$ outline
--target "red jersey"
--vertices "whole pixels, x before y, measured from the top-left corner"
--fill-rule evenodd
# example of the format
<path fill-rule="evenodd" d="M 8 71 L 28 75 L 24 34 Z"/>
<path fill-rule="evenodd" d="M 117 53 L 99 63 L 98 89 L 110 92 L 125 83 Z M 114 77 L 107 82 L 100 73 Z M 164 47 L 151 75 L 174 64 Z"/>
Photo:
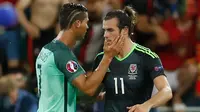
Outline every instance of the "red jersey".
<path fill-rule="evenodd" d="M 187 24 L 191 26 L 186 27 L 188 28 L 183 29 L 180 27 L 179 29 L 178 27 L 175 20 L 171 19 L 167 19 L 169 20 L 164 21 L 163 26 L 164 30 L 168 32 L 169 39 L 170 43 L 161 50 L 158 53 L 162 61 L 163 65 L 166 70 L 174 70 L 180 67 L 185 61 L 187 59 L 195 56 L 195 47 L 196 43 L 195 28 L 195 23 Z"/>

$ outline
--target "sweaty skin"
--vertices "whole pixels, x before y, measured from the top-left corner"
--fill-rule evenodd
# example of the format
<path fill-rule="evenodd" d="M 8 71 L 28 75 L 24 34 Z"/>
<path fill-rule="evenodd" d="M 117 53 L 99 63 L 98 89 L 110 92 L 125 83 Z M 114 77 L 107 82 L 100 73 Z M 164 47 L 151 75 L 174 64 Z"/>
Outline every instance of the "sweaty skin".
<path fill-rule="evenodd" d="M 56 24 L 57 15 L 59 10 L 59 7 L 64 3 L 68 2 L 68 0 L 19 0 L 19 4 L 24 8 L 26 8 L 30 6 L 31 8 L 31 21 L 30 19 L 31 23 L 32 23 L 41 29 L 45 29 L 49 28 L 55 24 Z"/>

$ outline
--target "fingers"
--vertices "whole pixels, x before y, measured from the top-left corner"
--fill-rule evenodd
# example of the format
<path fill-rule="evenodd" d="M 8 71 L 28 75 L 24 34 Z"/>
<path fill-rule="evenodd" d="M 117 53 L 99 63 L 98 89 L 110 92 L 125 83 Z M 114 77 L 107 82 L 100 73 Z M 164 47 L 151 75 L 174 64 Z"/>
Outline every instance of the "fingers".
<path fill-rule="evenodd" d="M 119 48 L 120 44 L 121 46 L 123 42 L 124 44 L 124 35 L 122 34 L 121 33 L 117 44 Z"/>
<path fill-rule="evenodd" d="M 119 36 L 115 38 L 112 43 L 110 47 L 115 48 L 120 39 L 120 36 Z"/>
<path fill-rule="evenodd" d="M 122 33 L 118 38 L 117 42 L 112 44 L 114 45 L 111 47 L 117 48 L 115 49 L 121 50 L 122 45 L 123 47 L 124 41 L 124 35 Z"/>
<path fill-rule="evenodd" d="M 127 112 L 134 112 L 136 108 L 136 106 L 131 106 L 133 107 L 128 107 L 126 108 L 130 110 Z"/>
<path fill-rule="evenodd" d="M 130 110 L 131 108 L 132 107 L 128 107 L 126 108 Z"/>
<path fill-rule="evenodd" d="M 104 42 L 104 48 L 106 49 L 109 45 L 106 39 Z"/>
<path fill-rule="evenodd" d="M 119 38 L 117 43 L 115 44 L 114 49 L 115 47 L 117 51 L 118 49 L 119 53 L 122 47 L 123 47 L 124 41 L 124 35 L 122 34 Z"/>

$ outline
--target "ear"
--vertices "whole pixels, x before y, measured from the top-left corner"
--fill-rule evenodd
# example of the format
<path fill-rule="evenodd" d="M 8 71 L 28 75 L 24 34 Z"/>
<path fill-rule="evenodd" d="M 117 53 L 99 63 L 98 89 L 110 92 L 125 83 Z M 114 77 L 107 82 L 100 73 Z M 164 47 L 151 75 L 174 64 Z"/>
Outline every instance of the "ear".
<path fill-rule="evenodd" d="M 128 27 L 124 27 L 121 32 L 123 35 L 128 35 L 129 30 Z"/>
<path fill-rule="evenodd" d="M 79 28 L 81 25 L 81 21 L 80 20 L 76 20 L 74 24 L 76 28 Z"/>

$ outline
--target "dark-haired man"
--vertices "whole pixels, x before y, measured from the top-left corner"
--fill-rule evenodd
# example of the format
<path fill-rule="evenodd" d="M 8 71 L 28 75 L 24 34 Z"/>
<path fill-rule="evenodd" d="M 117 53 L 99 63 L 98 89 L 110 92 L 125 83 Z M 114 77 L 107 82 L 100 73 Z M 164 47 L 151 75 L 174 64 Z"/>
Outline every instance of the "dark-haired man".
<path fill-rule="evenodd" d="M 103 58 L 98 67 L 99 69 L 91 73 L 92 75 L 88 78 L 85 76 L 89 75 L 83 69 L 78 62 L 71 49 L 73 48 L 77 40 L 83 39 L 88 27 L 87 23 L 88 21 L 88 15 L 87 10 L 84 6 L 80 4 L 69 3 L 62 5 L 59 17 L 59 22 L 61 30 L 56 39 L 55 39 L 50 43 L 44 46 L 38 56 L 36 62 L 36 68 L 38 85 L 39 97 L 40 97 L 39 102 L 39 107 L 38 112 L 76 112 L 76 94 L 77 88 L 87 94 L 91 96 L 95 93 L 92 92 L 99 86 L 103 79 L 105 75 L 109 65 L 115 55 L 119 53 L 120 49 L 123 44 L 123 40 L 124 40 L 123 36 L 118 37 L 111 43 L 105 42 L 104 49 L 104 54 Z"/>
<path fill-rule="evenodd" d="M 104 33 L 105 41 L 111 43 L 116 37 L 120 35 L 124 35 L 125 40 L 124 41 L 124 45 L 119 53 L 111 62 L 108 69 L 107 74 L 103 80 L 103 85 L 104 83 L 106 93 L 100 95 L 105 97 L 105 112 L 149 112 L 151 108 L 153 108 L 167 102 L 172 96 L 171 89 L 166 78 L 164 74 L 164 69 L 157 54 L 156 54 L 149 49 L 131 41 L 130 36 L 132 36 L 132 30 L 136 23 L 136 12 L 130 7 L 125 7 L 125 10 L 117 10 L 109 12 L 104 19 L 103 24 Z M 98 54 L 95 60 L 94 71 L 99 63 L 102 59 L 103 53 Z M 151 98 L 152 89 L 154 84 L 158 90 L 158 93 Z"/>

